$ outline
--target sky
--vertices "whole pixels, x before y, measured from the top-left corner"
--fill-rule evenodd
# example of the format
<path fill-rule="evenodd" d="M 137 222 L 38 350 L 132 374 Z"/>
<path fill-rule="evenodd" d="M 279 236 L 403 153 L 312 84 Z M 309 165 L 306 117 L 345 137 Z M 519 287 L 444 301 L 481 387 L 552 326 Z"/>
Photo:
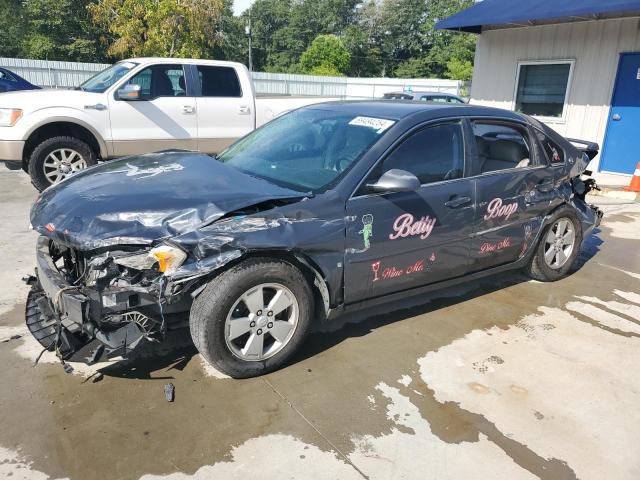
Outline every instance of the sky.
<path fill-rule="evenodd" d="M 252 4 L 254 0 L 234 0 L 234 13 L 235 15 L 239 15 L 243 12 Z"/>

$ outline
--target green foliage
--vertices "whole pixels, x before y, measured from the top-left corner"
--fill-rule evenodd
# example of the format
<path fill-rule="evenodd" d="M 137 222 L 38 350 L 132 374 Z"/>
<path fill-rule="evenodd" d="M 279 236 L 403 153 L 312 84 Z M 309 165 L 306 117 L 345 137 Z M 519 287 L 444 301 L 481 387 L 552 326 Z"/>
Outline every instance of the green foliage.
<path fill-rule="evenodd" d="M 31 58 L 57 60 L 94 61 L 102 55 L 102 51 L 99 41 L 99 34 L 86 10 L 87 0 L 24 0 L 18 9 L 24 18 L 21 25 L 23 35 L 19 42 L 19 54 Z"/>
<path fill-rule="evenodd" d="M 350 66 L 351 58 L 350 54 L 340 39 L 334 35 L 320 35 L 313 40 L 309 48 L 301 55 L 299 66 L 301 73 L 305 73 L 317 75 L 345 75 L 348 71 Z"/>
<path fill-rule="evenodd" d="M 227 59 L 247 63 L 249 42 L 245 28 L 251 24 L 253 70 L 290 73 L 302 71 L 325 75 L 423 77 L 446 77 L 464 80 L 471 78 L 476 36 L 434 29 L 435 22 L 473 4 L 473 0 L 256 0 L 251 8 L 238 17 L 232 15 L 233 0 L 0 0 L 0 9 L 11 13 L 0 18 L 0 55 L 22 57 L 98 62 L 134 56 L 165 56 Z"/>
<path fill-rule="evenodd" d="M 203 57 L 213 48 L 223 42 L 218 32 L 225 4 L 222 0 L 101 0 L 97 3 L 90 5 L 89 9 L 95 21 L 110 33 L 112 37 L 108 50 L 109 54 L 115 57 L 146 56 Z"/>
<path fill-rule="evenodd" d="M 473 65 L 470 61 L 466 60 L 464 61 L 456 59 L 453 59 L 447 63 L 446 77 L 452 79 L 466 81 L 471 81 L 473 74 Z"/>
<path fill-rule="evenodd" d="M 0 12 L 11 12 L 11 16 L 6 14 L 0 16 L 0 56 L 11 57 L 20 56 L 22 49 L 22 43 L 24 39 L 24 32 L 26 29 L 26 22 L 20 0 L 0 0 Z"/>

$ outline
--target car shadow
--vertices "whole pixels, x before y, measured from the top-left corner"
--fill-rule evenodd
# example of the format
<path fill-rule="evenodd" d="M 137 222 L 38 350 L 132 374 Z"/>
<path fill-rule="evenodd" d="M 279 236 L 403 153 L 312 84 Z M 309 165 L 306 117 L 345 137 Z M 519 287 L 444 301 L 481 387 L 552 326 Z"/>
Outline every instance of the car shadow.
<path fill-rule="evenodd" d="M 290 363 L 292 364 L 303 361 L 335 346 L 350 338 L 362 337 L 382 327 L 413 317 L 430 313 L 510 287 L 531 281 L 530 277 L 520 271 L 515 271 L 504 273 L 435 291 L 426 295 L 420 295 L 351 313 L 346 313 L 335 319 L 325 323 L 315 330 L 305 343 L 305 345 Z M 573 275 L 581 269 L 597 255 L 603 242 L 599 237 L 600 229 L 595 229 L 591 235 L 585 239 L 579 256 L 569 274 Z"/>
<path fill-rule="evenodd" d="M 188 328 L 183 328 L 167 332 L 166 338 L 160 343 L 147 342 L 142 344 L 125 359 L 100 368 L 99 372 L 106 376 L 130 379 L 149 380 L 171 380 L 175 378 L 175 373 L 183 371 L 198 352 L 193 343 Z"/>
<path fill-rule="evenodd" d="M 330 321 L 324 322 L 316 327 L 299 351 L 288 364 L 293 365 L 332 348 L 350 338 L 363 337 L 383 327 L 412 317 L 435 312 L 441 309 L 484 296 L 497 291 L 530 281 L 530 278 L 520 271 L 513 271 L 435 291 L 426 295 L 422 294 L 351 313 L 346 313 Z M 102 375 L 127 379 L 150 380 L 173 380 L 176 374 L 184 370 L 198 352 L 192 342 L 188 328 L 168 332 L 166 339 L 159 343 L 145 343 L 135 350 L 127 359 L 105 366 L 99 370 Z M 597 255 L 603 242 L 599 237 L 600 229 L 595 229 L 592 235 L 584 240 L 580 256 L 570 274 L 575 274 Z"/>
<path fill-rule="evenodd" d="M 16 161 L 14 161 L 0 160 L 0 164 L 4 165 L 5 168 L 13 171 L 22 170 L 22 162 Z"/>

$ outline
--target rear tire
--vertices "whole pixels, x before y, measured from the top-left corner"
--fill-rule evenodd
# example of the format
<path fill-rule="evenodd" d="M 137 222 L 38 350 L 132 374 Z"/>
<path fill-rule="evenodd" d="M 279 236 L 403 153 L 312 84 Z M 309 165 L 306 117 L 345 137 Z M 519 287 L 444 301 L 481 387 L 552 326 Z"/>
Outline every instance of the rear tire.
<path fill-rule="evenodd" d="M 567 276 L 579 255 L 582 242 L 582 230 L 581 225 L 575 214 L 569 207 L 559 209 L 543 231 L 533 256 L 525 272 L 533 279 L 545 282 L 556 281 Z"/>
<path fill-rule="evenodd" d="M 281 368 L 289 361 L 304 341 L 312 324 L 314 308 L 314 296 L 308 281 L 300 270 L 291 264 L 280 260 L 261 258 L 244 261 L 213 279 L 193 303 L 190 316 L 190 330 L 195 345 L 206 361 L 222 372 L 234 378 L 245 378 L 259 376 Z"/>
<path fill-rule="evenodd" d="M 38 191 L 42 191 L 50 186 L 60 182 L 71 174 L 97 164 L 97 158 L 95 153 L 88 144 L 74 137 L 64 136 L 49 138 L 38 145 L 31 154 L 28 165 L 29 173 L 33 184 Z"/>

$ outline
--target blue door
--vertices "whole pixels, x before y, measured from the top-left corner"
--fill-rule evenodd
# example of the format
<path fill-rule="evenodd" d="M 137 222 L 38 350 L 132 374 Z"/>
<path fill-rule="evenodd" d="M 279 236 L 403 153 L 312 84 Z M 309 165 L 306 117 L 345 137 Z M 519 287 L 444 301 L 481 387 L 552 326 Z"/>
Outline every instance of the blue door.
<path fill-rule="evenodd" d="M 611 106 L 600 167 L 601 171 L 629 174 L 633 173 L 637 164 L 640 160 L 640 137 L 638 127 L 640 123 L 640 53 L 626 53 L 621 55 Z"/>

